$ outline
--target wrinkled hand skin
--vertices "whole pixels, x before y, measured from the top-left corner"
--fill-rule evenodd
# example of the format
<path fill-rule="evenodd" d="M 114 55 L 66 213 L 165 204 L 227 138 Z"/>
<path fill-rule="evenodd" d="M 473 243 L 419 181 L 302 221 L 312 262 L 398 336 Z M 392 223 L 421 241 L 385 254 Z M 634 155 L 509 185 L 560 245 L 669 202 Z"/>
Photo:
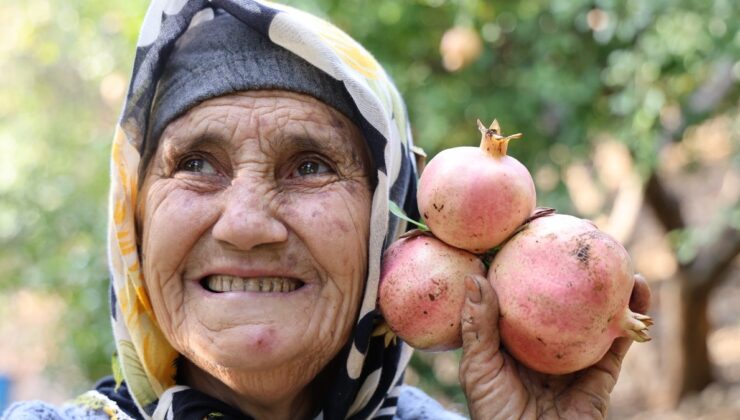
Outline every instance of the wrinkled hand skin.
<path fill-rule="evenodd" d="M 606 417 L 610 394 L 618 378 L 622 361 L 633 340 L 625 338 L 616 339 L 606 355 L 594 366 L 569 375 L 548 375 L 533 371 L 518 363 L 501 348 L 498 327 L 499 308 L 495 292 L 486 278 L 479 276 L 470 276 L 465 279 L 467 291 L 467 298 L 462 310 L 463 352 L 460 368 L 460 382 L 467 398 L 471 418 L 476 420 L 491 419 L 602 419 Z M 637 274 L 629 306 L 634 311 L 646 314 L 650 301 L 650 291 L 644 278 Z"/>

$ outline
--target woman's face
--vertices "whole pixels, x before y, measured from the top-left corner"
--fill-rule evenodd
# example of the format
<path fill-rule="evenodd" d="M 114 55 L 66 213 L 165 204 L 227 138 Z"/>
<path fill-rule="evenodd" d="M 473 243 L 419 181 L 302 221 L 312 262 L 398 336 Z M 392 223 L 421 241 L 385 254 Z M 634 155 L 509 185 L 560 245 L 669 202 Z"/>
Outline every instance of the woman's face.
<path fill-rule="evenodd" d="M 311 97 L 284 91 L 256 91 L 220 97 L 202 103 L 166 127 L 143 182 L 138 206 L 143 272 L 152 306 L 160 327 L 172 345 L 198 367 L 231 386 L 255 378 L 284 378 L 294 385 L 310 381 L 339 350 L 347 340 L 355 320 L 365 280 L 371 198 L 366 150 L 359 130 L 344 115 Z"/>

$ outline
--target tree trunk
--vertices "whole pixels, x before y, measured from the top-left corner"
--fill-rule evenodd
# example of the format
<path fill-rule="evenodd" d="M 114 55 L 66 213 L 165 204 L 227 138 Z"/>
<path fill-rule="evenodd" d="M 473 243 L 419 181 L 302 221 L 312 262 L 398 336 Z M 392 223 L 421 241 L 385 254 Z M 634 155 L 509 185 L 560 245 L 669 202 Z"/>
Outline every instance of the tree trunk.
<path fill-rule="evenodd" d="M 708 316 L 709 298 L 712 290 L 722 282 L 726 273 L 740 251 L 740 236 L 736 228 L 727 227 L 714 242 L 702 248 L 692 261 L 680 265 L 672 284 L 667 284 L 661 295 L 661 319 L 666 324 L 662 327 L 663 335 L 662 359 L 664 363 L 663 368 L 667 382 L 661 397 L 656 401 L 659 406 L 676 407 L 683 397 L 702 390 L 714 380 L 707 341 L 711 328 Z M 679 200 L 667 189 L 658 175 L 654 173 L 646 184 L 646 200 L 667 232 L 686 228 Z"/>
<path fill-rule="evenodd" d="M 661 285 L 660 292 L 660 320 L 657 324 L 660 329 L 660 371 L 662 378 L 658 383 L 661 389 L 654 396 L 651 401 L 655 408 L 675 408 L 684 396 L 701 390 L 713 381 L 712 367 L 708 351 L 707 340 L 710 329 L 708 310 L 708 293 L 695 293 L 680 271 L 672 281 Z"/>
<path fill-rule="evenodd" d="M 737 229 L 728 227 L 713 244 L 704 247 L 693 260 L 680 265 L 672 282 L 662 289 L 660 309 L 663 326 L 662 369 L 668 382 L 658 394 L 659 405 L 677 406 L 683 396 L 700 391 L 713 381 L 712 368 L 708 350 L 707 340 L 710 330 L 708 315 L 709 296 L 712 290 L 724 280 L 725 275 L 740 251 L 740 235 Z M 664 144 L 683 138 L 690 121 L 695 124 L 713 112 L 732 91 L 727 86 L 726 78 L 732 68 L 727 59 L 716 60 L 712 73 L 693 95 L 688 106 L 682 106 L 683 122 L 673 130 L 665 130 L 661 139 Z M 645 201 L 652 209 L 666 232 L 688 228 L 683 215 L 680 198 L 668 189 L 657 172 L 653 171 L 645 185 Z"/>
<path fill-rule="evenodd" d="M 684 363 L 682 363 L 681 386 L 676 396 L 677 400 L 688 394 L 701 391 L 714 380 L 707 342 L 710 331 L 710 326 L 708 315 L 709 292 L 701 290 L 695 290 L 682 283 L 681 288 L 681 304 L 680 313 L 681 323 L 679 333 L 682 343 Z"/>

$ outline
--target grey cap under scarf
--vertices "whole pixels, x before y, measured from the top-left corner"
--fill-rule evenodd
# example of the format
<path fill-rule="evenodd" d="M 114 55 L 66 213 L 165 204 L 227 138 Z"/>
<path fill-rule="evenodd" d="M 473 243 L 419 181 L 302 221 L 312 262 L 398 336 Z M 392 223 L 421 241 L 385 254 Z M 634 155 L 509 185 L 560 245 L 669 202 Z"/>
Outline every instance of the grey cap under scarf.
<path fill-rule="evenodd" d="M 247 25 L 226 12 L 218 11 L 213 19 L 199 23 L 181 36 L 168 61 L 158 85 L 150 115 L 148 135 L 142 157 L 144 169 L 156 149 L 161 135 L 168 124 L 204 100 L 240 91 L 278 89 L 310 95 L 333 107 L 358 125 L 359 113 L 343 84 L 291 52 L 275 44 Z"/>

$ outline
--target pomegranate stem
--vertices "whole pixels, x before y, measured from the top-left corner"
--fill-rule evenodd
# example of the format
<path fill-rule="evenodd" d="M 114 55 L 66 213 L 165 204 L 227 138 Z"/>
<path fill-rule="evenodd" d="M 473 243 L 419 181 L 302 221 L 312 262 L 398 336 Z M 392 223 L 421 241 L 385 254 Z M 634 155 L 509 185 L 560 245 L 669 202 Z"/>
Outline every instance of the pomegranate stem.
<path fill-rule="evenodd" d="M 622 328 L 624 336 L 632 339 L 638 342 L 643 342 L 650 341 L 651 339 L 648 334 L 648 327 L 652 326 L 653 322 L 652 318 L 646 315 L 635 313 L 628 309 L 626 309 L 624 317 L 622 321 Z"/>
<path fill-rule="evenodd" d="M 506 136 L 501 135 L 501 130 L 498 122 L 495 118 L 489 128 L 486 128 L 478 118 L 477 122 L 478 128 L 482 135 L 480 147 L 483 150 L 491 156 L 495 158 L 506 157 L 509 140 L 518 139 L 522 137 L 522 133 L 517 133 L 512 135 Z"/>

